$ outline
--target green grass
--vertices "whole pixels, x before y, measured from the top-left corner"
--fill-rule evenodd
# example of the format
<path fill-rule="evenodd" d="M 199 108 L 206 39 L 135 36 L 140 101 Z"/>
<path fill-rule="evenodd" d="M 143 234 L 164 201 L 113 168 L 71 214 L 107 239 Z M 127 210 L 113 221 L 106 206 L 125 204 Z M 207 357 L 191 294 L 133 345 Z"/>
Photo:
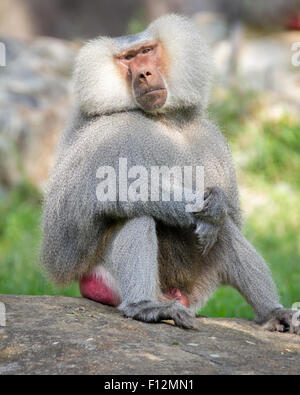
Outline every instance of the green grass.
<path fill-rule="evenodd" d="M 262 201 L 257 203 L 246 218 L 244 233 L 248 239 L 264 257 L 271 269 L 280 294 L 282 303 L 287 307 L 291 307 L 293 303 L 300 301 L 300 156 L 300 124 L 287 114 L 277 121 L 271 120 L 262 120 L 257 114 L 259 99 L 251 93 L 239 91 L 234 91 L 228 95 L 221 92 L 220 97 L 212 104 L 211 112 L 222 127 L 224 133 L 229 140 L 237 168 L 239 183 L 248 192 L 242 201 L 243 208 L 247 210 L 249 202 L 253 205 L 252 199 L 258 196 L 263 197 Z M 228 287 L 222 287 L 215 293 L 201 313 L 206 315 L 214 316 L 253 318 L 252 311 L 238 292 Z"/>
<path fill-rule="evenodd" d="M 238 92 L 215 100 L 212 110 L 222 127 L 224 132 L 229 139 L 237 169 L 239 182 L 244 192 L 242 202 L 247 212 L 247 216 L 244 230 L 246 235 L 270 265 L 283 302 L 288 307 L 300 300 L 300 153 L 300 125 L 286 116 L 278 121 L 264 121 L 255 116 L 257 104 L 254 96 Z M 38 256 L 40 241 L 41 195 L 25 181 L 7 195 L 0 197 L 0 293 L 15 294 L 50 295 L 61 294 L 73 296 L 79 296 L 78 288 L 76 284 L 66 289 L 55 288 L 48 282 L 38 264 Z M 203 310 L 203 314 L 211 316 L 252 318 L 253 314 L 251 309 L 240 295 L 234 290 L 228 287 L 222 287 L 216 292 Z M 252 204 L 256 197 L 262 197 L 257 203 Z M 248 213 L 247 209 L 250 202 L 252 207 Z"/>
<path fill-rule="evenodd" d="M 41 235 L 40 229 L 41 209 L 41 197 L 37 191 L 27 183 L 23 182 L 8 195 L 0 199 L 0 293 L 7 294 L 26 294 L 37 295 L 46 294 L 53 295 L 57 294 L 72 295 L 79 296 L 77 284 L 63 290 L 53 287 L 46 279 L 38 263 L 38 258 Z"/>
<path fill-rule="evenodd" d="M 268 205 L 262 205 L 256 208 L 255 210 L 247 220 L 245 228 L 245 233 L 249 241 L 251 241 L 268 263 L 271 269 L 280 294 L 282 303 L 287 307 L 291 307 L 293 303 L 300 301 L 300 234 L 299 230 L 300 218 L 300 209 L 299 205 L 300 197 L 300 193 L 294 195 L 290 197 L 283 192 L 272 191 Z M 208 303 L 201 313 L 211 316 L 253 318 L 252 310 L 238 292 L 228 287 L 222 287 L 215 294 Z"/>

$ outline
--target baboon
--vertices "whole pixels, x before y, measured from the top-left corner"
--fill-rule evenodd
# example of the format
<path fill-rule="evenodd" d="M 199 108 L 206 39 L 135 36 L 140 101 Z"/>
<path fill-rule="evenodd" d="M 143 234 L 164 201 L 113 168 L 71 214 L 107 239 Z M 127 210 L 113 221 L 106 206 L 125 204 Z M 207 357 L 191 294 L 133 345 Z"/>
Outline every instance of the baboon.
<path fill-rule="evenodd" d="M 101 37 L 89 42 L 81 49 L 76 62 L 74 77 L 76 103 L 72 119 L 62 136 L 54 169 L 52 173 L 44 203 L 42 261 L 53 280 L 60 284 L 79 281 L 82 295 L 100 302 L 116 306 L 128 317 L 147 322 L 157 322 L 167 319 L 184 328 L 194 327 L 194 316 L 218 286 L 226 284 L 236 287 L 255 311 L 257 321 L 271 331 L 290 331 L 300 334 L 300 328 L 292 325 L 293 311 L 282 309 L 268 266 L 241 232 L 241 214 L 235 173 L 228 144 L 218 128 L 208 117 L 207 110 L 213 67 L 211 55 L 196 26 L 188 19 L 174 14 L 158 18 L 141 34 L 115 38 Z M 117 190 L 116 199 L 98 199 L 99 167 L 103 170 L 101 177 L 105 180 L 110 169 L 116 169 L 118 183 L 122 175 L 117 170 L 121 159 L 125 159 L 128 167 L 164 167 L 204 166 L 204 206 L 194 213 L 186 210 L 187 200 L 139 199 L 120 198 L 124 191 Z"/>

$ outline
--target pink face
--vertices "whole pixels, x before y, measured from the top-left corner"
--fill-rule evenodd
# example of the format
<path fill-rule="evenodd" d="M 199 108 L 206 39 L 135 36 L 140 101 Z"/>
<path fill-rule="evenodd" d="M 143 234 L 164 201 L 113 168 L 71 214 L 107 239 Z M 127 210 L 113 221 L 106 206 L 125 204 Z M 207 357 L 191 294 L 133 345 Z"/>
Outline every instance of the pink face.
<path fill-rule="evenodd" d="M 167 88 L 163 76 L 166 70 L 166 57 L 160 43 L 148 42 L 143 44 L 133 47 L 123 52 L 116 57 L 116 61 L 123 76 L 132 90 L 132 93 L 136 101 L 143 110 L 152 112 L 163 107 L 167 98 Z"/>

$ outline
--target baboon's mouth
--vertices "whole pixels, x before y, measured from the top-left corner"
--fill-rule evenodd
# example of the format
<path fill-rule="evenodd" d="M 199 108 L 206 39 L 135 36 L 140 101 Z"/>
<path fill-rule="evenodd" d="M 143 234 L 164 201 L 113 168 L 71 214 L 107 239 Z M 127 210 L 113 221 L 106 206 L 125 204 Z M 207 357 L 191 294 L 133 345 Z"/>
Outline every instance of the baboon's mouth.
<path fill-rule="evenodd" d="M 144 111 L 149 111 L 149 112 L 157 110 L 162 108 L 164 105 L 166 101 L 167 97 L 167 91 L 165 88 L 159 87 L 153 88 L 155 87 L 148 89 L 143 91 L 143 92 L 137 99 L 138 104 L 141 106 Z"/>
<path fill-rule="evenodd" d="M 152 88 L 142 93 L 139 97 L 143 97 L 143 96 L 155 94 L 164 92 L 165 91 L 167 90 L 164 88 Z"/>

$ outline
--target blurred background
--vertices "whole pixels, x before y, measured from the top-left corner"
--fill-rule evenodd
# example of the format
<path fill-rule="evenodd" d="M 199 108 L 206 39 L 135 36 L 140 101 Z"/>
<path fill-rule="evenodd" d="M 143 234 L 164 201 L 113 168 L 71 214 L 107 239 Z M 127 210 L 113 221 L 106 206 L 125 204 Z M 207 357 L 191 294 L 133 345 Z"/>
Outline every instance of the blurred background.
<path fill-rule="evenodd" d="M 192 17 L 213 48 L 216 66 L 216 81 L 211 100 L 210 115 L 221 127 L 230 144 L 236 166 L 245 220 L 244 232 L 269 263 L 284 304 L 288 307 L 300 300 L 300 0 L 84 0 L 0 0 L 0 41 L 6 45 L 6 67 L 0 67 L 0 293 L 25 294 L 51 294 L 79 295 L 77 284 L 65 289 L 54 288 L 47 280 L 38 264 L 39 245 L 41 237 L 40 224 L 42 197 L 54 156 L 56 144 L 70 110 L 72 99 L 71 75 L 74 57 L 84 40 L 100 35 L 120 35 L 134 33 L 144 29 L 150 21 L 163 14 L 177 12 Z M 253 317 L 251 309 L 235 290 L 223 287 L 214 296 L 203 311 L 206 315 L 230 317 Z"/>

